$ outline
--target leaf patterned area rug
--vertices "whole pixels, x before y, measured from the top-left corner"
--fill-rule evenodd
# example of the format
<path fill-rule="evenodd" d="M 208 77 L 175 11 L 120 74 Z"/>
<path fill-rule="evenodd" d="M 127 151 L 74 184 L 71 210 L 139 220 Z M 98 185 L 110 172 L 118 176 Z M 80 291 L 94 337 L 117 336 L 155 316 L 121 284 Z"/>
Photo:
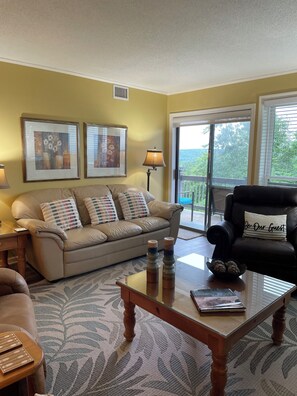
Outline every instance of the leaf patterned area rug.
<path fill-rule="evenodd" d="M 41 345 L 45 353 L 47 368 L 47 391 L 55 396 L 132 396 L 136 395 L 155 396 L 161 395 L 196 396 L 209 395 L 211 355 L 209 350 L 205 345 L 141 309 L 136 306 L 136 336 L 131 344 L 126 342 L 123 336 L 123 305 L 120 296 L 120 289 L 115 284 L 116 280 L 144 269 L 146 264 L 145 256 L 87 274 L 52 283 L 45 281 L 30 285 L 30 291 L 34 304 Z M 262 395 L 277 396 L 296 396 L 297 372 L 297 301 L 292 299 L 287 309 L 285 339 L 280 347 L 273 346 L 271 340 L 271 318 L 265 321 L 236 344 L 229 354 L 226 394 L 230 396 Z"/>

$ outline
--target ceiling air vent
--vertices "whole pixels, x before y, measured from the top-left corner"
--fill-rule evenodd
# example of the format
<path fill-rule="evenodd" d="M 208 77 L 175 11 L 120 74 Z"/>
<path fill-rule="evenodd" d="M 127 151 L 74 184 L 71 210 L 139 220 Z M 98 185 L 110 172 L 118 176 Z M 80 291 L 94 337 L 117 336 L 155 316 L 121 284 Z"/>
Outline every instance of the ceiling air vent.
<path fill-rule="evenodd" d="M 113 98 L 116 99 L 125 100 L 129 100 L 129 89 L 126 87 L 115 85 L 113 87 Z"/>

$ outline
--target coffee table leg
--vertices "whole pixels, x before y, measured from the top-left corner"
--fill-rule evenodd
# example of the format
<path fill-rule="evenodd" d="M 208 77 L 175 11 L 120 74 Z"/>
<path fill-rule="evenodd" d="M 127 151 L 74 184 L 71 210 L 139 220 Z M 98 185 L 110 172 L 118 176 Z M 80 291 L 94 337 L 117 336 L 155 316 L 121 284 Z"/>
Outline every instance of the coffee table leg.
<path fill-rule="evenodd" d="M 283 336 L 285 328 L 285 319 L 286 307 L 284 304 L 281 308 L 274 313 L 272 323 L 273 333 L 271 338 L 272 338 L 274 344 L 277 345 L 281 345 L 281 344 L 283 340 Z"/>
<path fill-rule="evenodd" d="M 135 336 L 134 328 L 136 323 L 135 316 L 135 304 L 132 303 L 128 301 L 124 301 L 124 309 L 125 307 L 124 316 L 124 323 L 125 329 L 124 336 L 128 342 L 131 342 Z"/>
<path fill-rule="evenodd" d="M 210 396 L 222 396 L 226 395 L 224 390 L 227 382 L 227 360 L 228 354 L 224 354 L 216 355 L 213 351 L 212 353 L 212 358 L 213 360 L 211 368 L 211 378 L 212 388 L 210 392 Z"/>

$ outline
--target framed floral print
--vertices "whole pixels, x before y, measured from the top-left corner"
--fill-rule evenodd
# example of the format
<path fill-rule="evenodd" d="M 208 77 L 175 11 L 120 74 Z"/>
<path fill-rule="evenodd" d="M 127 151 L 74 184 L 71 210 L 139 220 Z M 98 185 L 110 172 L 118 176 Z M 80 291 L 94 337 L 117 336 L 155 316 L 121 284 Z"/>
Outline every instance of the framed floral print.
<path fill-rule="evenodd" d="M 123 126 L 101 125 L 84 123 L 85 160 L 85 178 L 104 177 L 124 177 L 127 175 L 126 164 L 127 160 L 126 156 L 127 136 L 127 127 Z"/>
<path fill-rule="evenodd" d="M 24 182 L 42 181 L 72 179 L 79 179 L 79 124 L 74 122 L 34 119 L 27 118 L 21 117 L 24 158 Z"/>

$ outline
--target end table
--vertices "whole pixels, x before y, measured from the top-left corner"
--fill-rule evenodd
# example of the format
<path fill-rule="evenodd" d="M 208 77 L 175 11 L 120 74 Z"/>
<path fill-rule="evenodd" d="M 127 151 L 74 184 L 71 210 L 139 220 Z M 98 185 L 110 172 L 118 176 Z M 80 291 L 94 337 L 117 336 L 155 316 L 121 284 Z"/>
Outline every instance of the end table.
<path fill-rule="evenodd" d="M 36 372 L 43 362 L 44 358 L 44 354 L 42 349 L 26 332 L 18 331 L 9 331 L 4 333 L 0 333 L 2 335 L 13 333 L 17 336 L 22 343 L 22 345 L 31 356 L 34 361 L 16 369 L 5 374 L 0 371 L 0 395 L 7 395 L 11 393 L 8 387 L 14 384 L 19 385 L 22 390 L 22 395 L 30 396 L 34 395 L 36 391 L 33 384 L 30 382 L 28 377 Z M 8 392 L 9 393 L 5 392 L 7 387 Z"/>
<path fill-rule="evenodd" d="M 8 267 L 8 251 L 15 249 L 17 253 L 17 268 L 19 273 L 25 278 L 26 261 L 25 256 L 25 248 L 27 239 L 30 234 L 28 230 L 19 232 L 16 232 L 14 228 L 17 227 L 17 223 L 9 222 L 2 221 L 2 223 L 0 226 L 0 256 L 2 260 L 2 264 L 4 267 Z"/>

